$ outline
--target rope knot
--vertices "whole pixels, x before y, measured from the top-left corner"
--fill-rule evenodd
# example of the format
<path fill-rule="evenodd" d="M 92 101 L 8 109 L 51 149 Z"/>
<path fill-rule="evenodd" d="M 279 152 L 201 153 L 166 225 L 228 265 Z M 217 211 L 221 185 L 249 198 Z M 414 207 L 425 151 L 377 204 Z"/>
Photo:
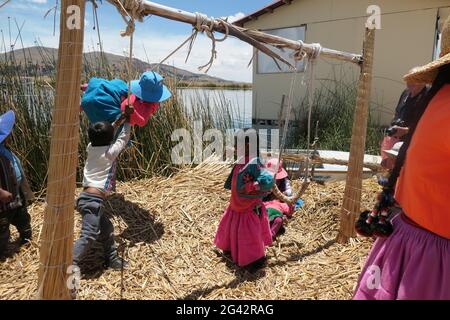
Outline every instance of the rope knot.
<path fill-rule="evenodd" d="M 118 0 L 116 1 L 121 1 L 123 7 L 128 11 L 128 15 L 135 20 L 140 21 L 138 22 L 143 22 L 143 18 L 145 17 L 144 11 L 145 11 L 144 1 L 142 0 Z"/>
<path fill-rule="evenodd" d="M 120 33 L 122 37 L 129 36 L 133 34 L 135 30 L 135 26 L 134 21 L 136 20 L 142 22 L 145 15 L 144 11 L 145 11 L 144 0 L 115 0 L 115 5 L 117 8 L 123 19 L 127 25 L 126 30 Z"/>
<path fill-rule="evenodd" d="M 192 44 L 198 32 L 205 33 L 211 41 L 212 45 L 211 51 L 211 55 L 210 59 L 207 64 L 203 65 L 198 68 L 199 71 L 203 71 L 205 69 L 206 74 L 212 66 L 213 62 L 217 57 L 216 42 L 221 42 L 227 39 L 229 33 L 229 29 L 228 22 L 222 19 L 217 19 L 213 18 L 209 19 L 206 15 L 196 12 L 195 14 L 196 18 L 195 24 L 193 26 L 193 34 L 191 39 L 190 50 L 192 48 Z M 225 30 L 225 34 L 223 38 L 219 38 L 219 39 L 214 36 L 214 28 L 216 24 L 222 25 Z M 190 49 L 189 51 L 188 55 L 189 57 Z"/>
<path fill-rule="evenodd" d="M 123 37 L 127 36 L 131 36 L 134 33 L 135 29 L 135 25 L 133 19 L 131 19 L 131 20 L 127 22 L 127 26 L 125 31 L 121 31 L 120 34 Z"/>
<path fill-rule="evenodd" d="M 318 58 L 322 50 L 322 45 L 321 47 L 320 43 L 313 43 L 312 46 L 313 46 L 313 50 L 309 55 L 310 59 L 314 59 Z"/>
<path fill-rule="evenodd" d="M 192 26 L 199 32 L 203 32 L 206 25 L 205 26 L 205 21 L 207 24 L 208 18 L 209 17 L 204 14 L 197 12 L 195 12 L 196 20 L 194 25 Z"/>

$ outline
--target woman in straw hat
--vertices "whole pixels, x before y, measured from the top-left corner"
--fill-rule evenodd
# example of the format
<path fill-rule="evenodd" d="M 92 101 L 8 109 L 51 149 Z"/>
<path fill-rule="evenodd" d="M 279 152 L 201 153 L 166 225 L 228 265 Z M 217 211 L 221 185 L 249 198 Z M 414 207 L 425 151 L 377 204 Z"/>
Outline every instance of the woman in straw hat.
<path fill-rule="evenodd" d="M 440 58 L 407 74 L 404 80 L 425 83 L 432 83 L 432 87 L 424 99 L 423 107 L 418 108 L 413 122 L 402 146 L 399 151 L 395 167 L 390 177 L 388 187 L 384 192 L 391 192 L 396 184 L 395 199 L 403 209 L 402 213 L 393 218 L 394 231 L 389 237 L 377 239 L 363 269 L 353 299 L 450 299 L 450 213 L 448 207 L 448 196 L 450 192 L 450 119 L 450 17 L 445 21 L 442 35 L 441 54 Z"/>

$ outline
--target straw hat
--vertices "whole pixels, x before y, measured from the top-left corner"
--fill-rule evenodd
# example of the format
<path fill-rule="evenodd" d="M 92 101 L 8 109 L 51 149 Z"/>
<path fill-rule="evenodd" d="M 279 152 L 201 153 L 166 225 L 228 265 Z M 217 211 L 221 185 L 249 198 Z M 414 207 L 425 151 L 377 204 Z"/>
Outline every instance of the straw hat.
<path fill-rule="evenodd" d="M 407 82 L 418 83 L 430 84 L 433 82 L 437 75 L 440 67 L 449 63 L 450 63 L 450 15 L 444 22 L 442 31 L 441 36 L 441 49 L 440 58 L 421 67 L 416 68 L 404 76 L 404 80 Z"/>

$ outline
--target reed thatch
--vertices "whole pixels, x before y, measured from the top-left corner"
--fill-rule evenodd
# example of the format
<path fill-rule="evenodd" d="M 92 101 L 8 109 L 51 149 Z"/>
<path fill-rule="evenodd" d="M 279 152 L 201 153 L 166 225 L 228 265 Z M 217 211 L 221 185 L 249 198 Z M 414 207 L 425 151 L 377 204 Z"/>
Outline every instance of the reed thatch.
<path fill-rule="evenodd" d="M 340 207 L 344 189 L 344 182 L 338 182 L 323 186 L 312 183 L 304 195 L 305 205 L 295 213 L 286 228 L 286 232 L 267 250 L 268 263 L 266 268 L 253 274 L 236 267 L 212 247 L 216 228 L 229 199 L 229 192 L 223 188 L 223 183 L 230 170 L 228 165 L 217 163 L 206 163 L 194 168 L 184 168 L 171 178 L 160 177 L 118 184 L 118 193 L 110 197 L 106 206 L 106 212 L 114 223 L 118 243 L 124 243 L 126 259 L 130 262 L 130 268 L 124 271 L 122 298 L 128 299 L 349 299 L 372 241 L 364 239 L 352 239 L 350 243 L 342 245 L 335 242 L 338 226 Z M 33 299 L 36 295 L 37 272 L 39 265 L 39 248 L 44 212 L 43 203 L 35 203 L 30 208 L 35 238 L 30 245 L 19 249 L 13 239 L 9 247 L 9 258 L 0 262 L 0 299 Z M 101 263 L 93 252 L 81 268 L 86 275 L 81 281 L 77 299 L 120 299 L 122 286 L 121 272 L 101 269 Z M 375 180 L 366 180 L 363 184 L 363 206 L 372 207 L 375 193 L 378 188 Z M 80 233 L 80 214 L 75 214 L 75 237 Z"/>
<path fill-rule="evenodd" d="M 362 67 L 358 84 L 358 89 L 356 105 L 353 125 L 350 151 L 348 165 L 348 172 L 343 203 L 341 210 L 341 218 L 340 229 L 336 240 L 341 243 L 345 243 L 352 237 L 356 236 L 354 225 L 360 210 L 361 193 L 364 157 L 367 128 L 369 112 L 369 103 L 371 92 L 375 42 L 375 29 L 370 29 L 366 28 L 363 49 L 364 61 Z"/>
<path fill-rule="evenodd" d="M 47 206 L 42 230 L 40 260 L 37 297 L 41 299 L 70 299 L 71 295 L 67 287 L 68 268 L 71 264 L 72 256 L 73 230 L 73 196 L 76 185 L 76 171 L 78 160 L 79 124 L 79 107 L 80 103 L 79 86 L 81 79 L 85 1 L 81 0 L 62 0 L 61 5 L 60 26 L 61 26 L 59 42 L 55 102 L 52 113 L 51 141 L 48 172 L 47 195 Z M 71 10 L 67 10 L 71 6 L 75 6 L 80 9 L 79 26 L 71 26 Z"/>

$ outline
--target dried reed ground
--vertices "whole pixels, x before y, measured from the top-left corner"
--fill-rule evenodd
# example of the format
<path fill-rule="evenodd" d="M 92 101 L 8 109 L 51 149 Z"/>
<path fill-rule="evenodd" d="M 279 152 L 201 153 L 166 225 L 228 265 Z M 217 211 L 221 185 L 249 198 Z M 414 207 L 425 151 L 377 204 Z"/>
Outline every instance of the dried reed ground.
<path fill-rule="evenodd" d="M 217 226 L 230 195 L 222 186 L 230 168 L 222 164 L 204 164 L 194 169 L 187 168 L 170 178 L 157 178 L 118 184 L 118 193 L 110 198 L 105 210 L 114 223 L 118 242 L 126 243 L 125 255 L 131 266 L 124 272 L 122 298 L 130 299 L 349 299 L 371 244 L 371 240 L 357 239 L 346 245 L 341 245 L 334 242 L 337 230 L 344 185 L 343 181 L 324 185 L 311 184 L 304 198 L 305 206 L 295 213 L 284 233 L 267 251 L 268 263 L 265 269 L 254 274 L 239 269 L 215 251 L 212 243 Z M 29 246 L 18 249 L 14 241 L 10 246 L 10 257 L 0 263 L 0 299 L 34 299 L 36 291 L 39 257 L 38 247 L 44 209 L 42 203 L 35 203 L 30 208 L 35 238 Z M 82 279 L 78 299 L 121 299 L 121 272 L 99 269 L 93 269 L 83 268 L 87 275 Z M 372 207 L 377 185 L 373 179 L 363 182 L 363 207 Z M 80 233 L 80 215 L 76 213 L 75 238 Z M 91 255 L 87 263 L 91 267 L 95 265 L 95 255 Z M 13 241 L 18 237 L 13 232 Z"/>

